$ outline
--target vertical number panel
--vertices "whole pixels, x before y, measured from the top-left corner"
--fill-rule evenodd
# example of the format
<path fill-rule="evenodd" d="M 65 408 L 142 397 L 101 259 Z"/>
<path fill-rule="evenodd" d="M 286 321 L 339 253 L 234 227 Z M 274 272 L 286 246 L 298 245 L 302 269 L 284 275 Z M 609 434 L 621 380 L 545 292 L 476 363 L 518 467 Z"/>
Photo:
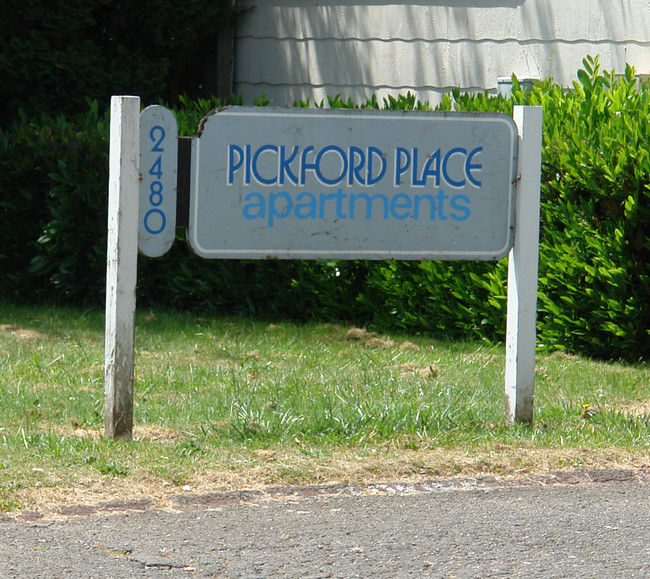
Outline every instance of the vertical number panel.
<path fill-rule="evenodd" d="M 140 116 L 140 172 L 138 248 L 141 254 L 151 257 L 159 257 L 170 249 L 175 237 L 176 219 L 177 177 L 178 155 L 178 133 L 177 122 L 171 110 L 155 104 L 143 110 Z"/>

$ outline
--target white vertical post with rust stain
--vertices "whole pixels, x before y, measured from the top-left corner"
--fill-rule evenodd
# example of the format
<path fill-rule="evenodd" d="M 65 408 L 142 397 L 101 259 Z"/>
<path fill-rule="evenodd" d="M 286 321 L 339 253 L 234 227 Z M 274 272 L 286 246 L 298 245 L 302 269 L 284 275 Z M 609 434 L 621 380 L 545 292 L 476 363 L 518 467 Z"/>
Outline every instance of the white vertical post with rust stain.
<path fill-rule="evenodd" d="M 534 377 L 536 344 L 536 319 L 538 272 L 542 130 L 543 111 L 541 107 L 515 106 L 513 116 L 519 132 L 518 167 L 519 179 L 517 190 L 514 246 L 509 255 L 507 298 L 506 359 L 505 382 L 506 422 L 533 422 Z"/>
<path fill-rule="evenodd" d="M 105 402 L 104 406 L 105 436 L 109 438 L 128 440 L 132 439 L 133 416 L 134 345 L 138 238 L 139 166 L 139 128 L 140 98 L 132 96 L 113 96 L 111 101 L 109 170 L 108 231 L 107 262 L 105 341 Z"/>

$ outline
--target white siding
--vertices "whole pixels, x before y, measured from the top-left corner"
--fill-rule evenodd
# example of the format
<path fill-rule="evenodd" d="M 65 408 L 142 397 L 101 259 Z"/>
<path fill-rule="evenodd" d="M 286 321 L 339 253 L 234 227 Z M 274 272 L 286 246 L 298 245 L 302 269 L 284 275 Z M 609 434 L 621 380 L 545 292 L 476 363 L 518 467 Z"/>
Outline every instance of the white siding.
<path fill-rule="evenodd" d="M 296 99 L 310 99 L 312 103 L 338 93 L 358 103 L 371 94 L 383 96 L 413 91 L 421 99 L 435 103 L 453 86 L 469 90 L 495 90 L 497 78 L 514 74 L 521 78 L 553 78 L 565 86 L 571 83 L 585 55 L 599 55 L 603 69 L 623 70 L 627 61 L 641 74 L 650 73 L 650 0 L 432 0 L 428 2 L 357 2 L 346 0 L 325 3 L 314 0 L 237 0 L 237 7 L 244 10 L 238 17 L 235 36 L 234 91 L 243 94 L 246 104 L 265 93 L 279 106 L 290 104 Z"/>

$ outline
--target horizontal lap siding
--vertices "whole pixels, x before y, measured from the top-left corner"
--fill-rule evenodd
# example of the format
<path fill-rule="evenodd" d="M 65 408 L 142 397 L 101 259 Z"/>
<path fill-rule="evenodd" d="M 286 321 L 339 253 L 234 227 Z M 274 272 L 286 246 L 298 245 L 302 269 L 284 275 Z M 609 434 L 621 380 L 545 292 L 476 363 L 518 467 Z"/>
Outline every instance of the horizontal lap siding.
<path fill-rule="evenodd" d="M 603 68 L 621 70 L 628 61 L 641 73 L 650 72 L 650 0 L 502 0 L 503 7 L 488 7 L 498 2 L 474 0 L 471 7 L 463 7 L 463 0 L 441 5 L 331 3 L 325 6 L 312 2 L 284 1 L 240 2 L 238 6 L 244 9 L 255 4 L 255 8 L 239 15 L 235 43 L 235 91 L 243 94 L 246 102 L 265 93 L 278 105 L 283 106 L 299 99 L 318 102 L 328 95 L 340 94 L 357 102 L 372 94 L 382 97 L 412 90 L 422 99 L 434 103 L 453 86 L 469 90 L 495 90 L 497 77 L 510 76 L 542 78 L 551 76 L 566 86 L 572 81 L 585 56 L 599 54 Z"/>

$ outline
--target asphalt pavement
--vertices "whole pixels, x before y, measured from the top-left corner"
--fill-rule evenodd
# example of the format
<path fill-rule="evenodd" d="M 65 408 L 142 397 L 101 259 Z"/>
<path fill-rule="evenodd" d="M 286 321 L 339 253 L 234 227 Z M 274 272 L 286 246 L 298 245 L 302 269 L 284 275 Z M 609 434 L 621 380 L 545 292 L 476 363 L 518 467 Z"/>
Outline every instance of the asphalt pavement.
<path fill-rule="evenodd" d="M 650 577 L 650 472 L 646 469 L 561 472 L 549 475 L 503 481 L 487 478 L 472 480 L 433 480 L 410 484 L 391 483 L 360 486 L 340 484 L 327 486 L 282 488 L 203 495 L 180 494 L 164 509 L 147 500 L 86 507 L 67 506 L 57 513 L 62 520 L 48 520 L 37 512 L 21 514 L 20 518 L 0 515 L 0 578 L 174 578 L 377 578 L 532 577 L 555 578 L 580 577 Z"/>

